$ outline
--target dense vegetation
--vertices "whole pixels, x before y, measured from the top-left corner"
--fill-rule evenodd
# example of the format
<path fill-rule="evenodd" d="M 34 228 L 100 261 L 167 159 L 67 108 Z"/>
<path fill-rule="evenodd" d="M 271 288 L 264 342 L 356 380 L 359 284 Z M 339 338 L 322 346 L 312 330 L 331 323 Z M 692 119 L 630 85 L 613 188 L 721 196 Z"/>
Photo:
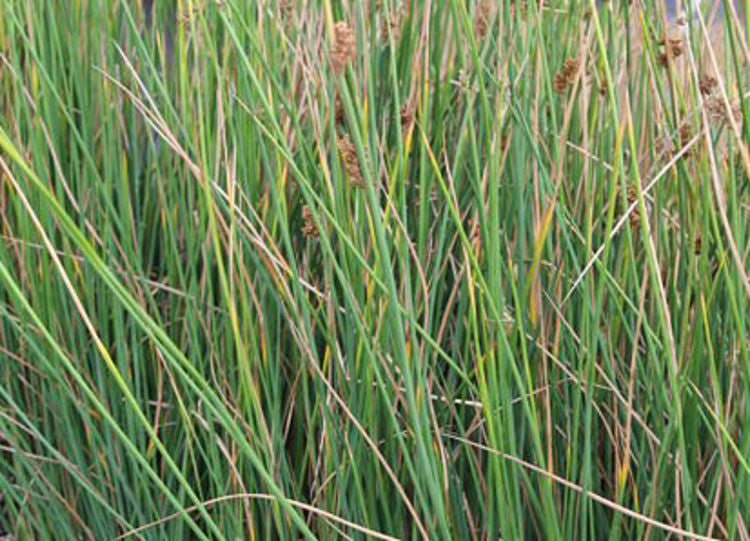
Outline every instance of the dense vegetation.
<path fill-rule="evenodd" d="M 712 24 L 709 11 L 671 25 L 659 2 L 605 2 L 598 12 L 594 1 L 328 0 L 154 2 L 153 13 L 124 0 L 0 0 L 0 530 L 15 539 L 281 539 L 318 538 L 533 539 L 712 538 L 747 539 L 750 498 L 749 203 L 747 44 L 740 14 L 726 8 Z"/>

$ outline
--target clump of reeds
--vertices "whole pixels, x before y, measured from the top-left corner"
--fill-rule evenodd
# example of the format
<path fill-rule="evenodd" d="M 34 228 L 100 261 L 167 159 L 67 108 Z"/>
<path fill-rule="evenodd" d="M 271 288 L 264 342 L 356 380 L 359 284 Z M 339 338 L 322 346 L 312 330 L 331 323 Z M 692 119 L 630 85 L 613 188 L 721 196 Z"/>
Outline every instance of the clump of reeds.
<path fill-rule="evenodd" d="M 318 539 L 371 536 L 383 539 L 576 539 L 582 523 L 599 538 L 745 539 L 750 512 L 747 423 L 750 310 L 747 181 L 735 119 L 749 75 L 739 31 L 684 25 L 666 32 L 652 15 L 654 2 L 591 1 L 588 21 L 582 3 L 507 0 L 315 2 L 284 0 L 247 11 L 237 2 L 199 0 L 173 51 L 154 30 L 140 39 L 128 7 L 170 1 L 94 2 L 70 13 L 69 3 L 4 1 L 0 21 L 0 531 L 17 539 L 213 538 Z M 175 24 L 183 9 L 156 9 L 154 25 Z M 159 69 L 171 57 L 178 71 Z"/>

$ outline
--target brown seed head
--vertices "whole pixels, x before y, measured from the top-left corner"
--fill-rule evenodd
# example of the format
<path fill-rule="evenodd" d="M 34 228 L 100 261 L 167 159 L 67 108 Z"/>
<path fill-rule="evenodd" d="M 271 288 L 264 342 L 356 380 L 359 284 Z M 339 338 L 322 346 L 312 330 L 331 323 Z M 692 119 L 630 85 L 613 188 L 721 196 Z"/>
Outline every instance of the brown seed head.
<path fill-rule="evenodd" d="M 301 213 L 302 215 L 303 225 L 301 229 L 302 233 L 306 238 L 310 239 L 314 239 L 319 237 L 319 232 L 317 228 L 313 219 L 312 214 L 308 206 L 306 204 L 302 209 Z"/>
<path fill-rule="evenodd" d="M 605 97 L 607 95 L 608 91 L 608 83 L 606 79 L 601 79 L 599 86 L 599 93 L 601 97 Z"/>
<path fill-rule="evenodd" d="M 639 227 L 640 223 L 640 216 L 639 212 L 638 207 L 635 207 L 629 216 L 629 220 L 632 228 L 637 231 Z M 627 195 L 628 209 L 637 199 L 637 194 L 634 186 L 630 186 L 627 190 Z"/>
<path fill-rule="evenodd" d="M 389 41 L 389 35 L 392 35 L 394 43 L 398 42 L 401 36 L 402 28 L 402 20 L 403 18 L 401 10 L 393 10 L 388 18 L 384 12 L 381 16 L 380 31 L 380 38 L 383 43 L 387 44 Z"/>
<path fill-rule="evenodd" d="M 657 57 L 657 62 L 664 67 L 668 64 L 670 60 L 676 59 L 682 55 L 684 46 L 683 39 L 680 37 L 671 37 L 664 40 L 660 41 L 660 45 L 664 47 L 664 51 Z"/>
<path fill-rule="evenodd" d="M 580 67 L 580 59 L 574 57 L 572 58 L 566 58 L 563 62 L 563 72 L 568 79 L 572 82 L 576 75 Z"/>
<path fill-rule="evenodd" d="M 348 137 L 345 135 L 337 139 L 337 145 L 340 153 L 343 166 L 350 182 L 354 187 L 361 188 L 365 186 L 356 149 Z"/>
<path fill-rule="evenodd" d="M 710 120 L 717 125 L 730 122 L 730 118 L 733 117 L 736 123 L 742 121 L 742 113 L 740 104 L 736 101 L 730 103 L 730 110 L 728 111 L 725 103 L 720 95 L 712 95 L 704 101 L 705 108 Z"/>
<path fill-rule="evenodd" d="M 574 83 L 581 65 L 580 59 L 573 57 L 564 59 L 562 68 L 555 76 L 553 85 L 556 92 L 561 94 L 566 92 Z"/>
<path fill-rule="evenodd" d="M 353 31 L 346 22 L 340 21 L 334 25 L 334 41 L 330 51 L 332 67 L 334 72 L 338 73 L 342 72 L 345 68 L 354 58 L 356 51 L 356 40 Z"/>
<path fill-rule="evenodd" d="M 563 72 L 560 72 L 555 75 L 553 85 L 556 92 L 560 94 L 564 94 L 568 90 L 569 84 L 568 79 Z"/>
<path fill-rule="evenodd" d="M 683 49 L 683 42 L 682 38 L 670 38 L 667 42 L 667 47 L 668 51 L 672 58 L 677 58 L 682 55 Z"/>
<path fill-rule="evenodd" d="M 481 0 L 478 5 L 474 21 L 474 28 L 477 41 L 481 41 L 485 36 L 489 28 L 492 14 L 492 4 L 490 0 Z"/>
<path fill-rule="evenodd" d="M 709 75 L 703 75 L 699 81 L 699 88 L 701 93 L 704 97 L 710 95 L 718 84 L 717 80 L 713 77 Z"/>
<path fill-rule="evenodd" d="M 345 109 L 339 93 L 337 91 L 334 98 L 334 120 L 337 125 L 343 123 L 345 116 Z"/>
<path fill-rule="evenodd" d="M 702 237 L 700 233 L 701 232 L 698 232 L 694 241 L 694 253 L 696 256 L 700 255 L 700 254 L 702 250 Z"/>
<path fill-rule="evenodd" d="M 410 128 L 414 120 L 414 112 L 412 104 L 408 102 L 403 105 L 400 111 L 400 117 L 402 130 L 405 135 Z"/>

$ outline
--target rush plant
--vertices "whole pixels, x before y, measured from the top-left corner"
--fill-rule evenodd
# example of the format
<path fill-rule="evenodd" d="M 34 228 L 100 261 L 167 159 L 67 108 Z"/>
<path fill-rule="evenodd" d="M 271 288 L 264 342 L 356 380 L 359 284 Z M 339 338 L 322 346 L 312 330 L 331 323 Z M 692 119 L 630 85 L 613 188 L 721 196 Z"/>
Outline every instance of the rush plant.
<path fill-rule="evenodd" d="M 301 539 L 750 539 L 750 345 L 748 60 L 745 7 L 736 3 L 674 20 L 659 2 L 391 0 L 357 2 L 322 0 L 246 1 L 0 0 L 0 535 L 10 539 Z"/>

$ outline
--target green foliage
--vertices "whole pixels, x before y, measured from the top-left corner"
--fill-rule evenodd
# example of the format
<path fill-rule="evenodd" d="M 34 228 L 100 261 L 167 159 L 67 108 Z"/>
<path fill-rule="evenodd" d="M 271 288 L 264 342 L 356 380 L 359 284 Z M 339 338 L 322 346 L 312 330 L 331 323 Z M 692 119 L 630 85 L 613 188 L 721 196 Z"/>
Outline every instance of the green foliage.
<path fill-rule="evenodd" d="M 656 4 L 539 2 L 241 0 L 156 2 L 150 26 L 140 4 L 115 0 L 1 0 L 0 22 L 0 529 L 18 539 L 312 539 L 363 538 L 496 539 L 747 538 L 750 509 L 750 434 L 746 429 L 750 395 L 748 236 L 748 154 L 747 41 L 733 10 L 724 10 L 719 33 L 694 21 L 671 29 Z"/>

